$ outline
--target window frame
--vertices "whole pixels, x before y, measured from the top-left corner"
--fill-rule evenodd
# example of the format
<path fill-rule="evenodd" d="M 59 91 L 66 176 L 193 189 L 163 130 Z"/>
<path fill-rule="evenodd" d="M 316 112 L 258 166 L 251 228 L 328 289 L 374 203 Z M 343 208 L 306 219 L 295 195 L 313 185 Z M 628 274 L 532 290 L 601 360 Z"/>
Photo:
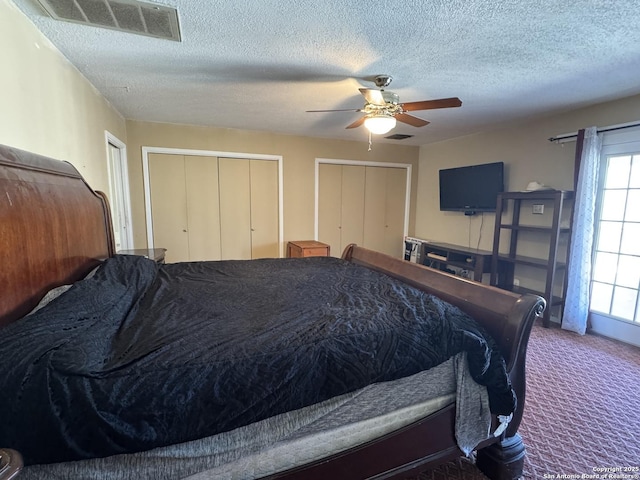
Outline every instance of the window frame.
<path fill-rule="evenodd" d="M 638 154 L 640 157 L 640 127 L 635 127 L 623 130 L 608 132 L 603 134 L 600 158 L 600 168 L 596 201 L 596 215 L 594 219 L 594 241 L 592 251 L 592 266 L 595 262 L 600 233 L 600 228 L 608 157 Z M 640 346 L 640 310 L 637 305 L 640 301 L 640 285 L 636 289 L 638 293 L 636 301 L 636 308 L 633 321 L 607 313 L 589 309 L 589 317 L 592 331 L 630 343 Z M 595 268 L 593 268 L 590 280 L 590 288 L 593 289 Z M 616 254 L 620 255 L 620 246 Z"/>

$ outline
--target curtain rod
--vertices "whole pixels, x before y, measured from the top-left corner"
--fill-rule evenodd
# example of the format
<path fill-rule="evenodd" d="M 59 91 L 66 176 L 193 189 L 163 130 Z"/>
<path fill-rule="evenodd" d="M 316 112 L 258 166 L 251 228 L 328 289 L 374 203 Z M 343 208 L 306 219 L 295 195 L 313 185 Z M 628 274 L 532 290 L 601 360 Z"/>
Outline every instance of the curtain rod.
<path fill-rule="evenodd" d="M 639 126 L 640 126 L 640 121 L 635 121 L 637 122 L 632 122 L 623 124 L 613 125 L 597 129 L 598 134 L 599 133 L 618 130 Z M 573 139 L 577 138 L 578 132 L 571 132 L 573 133 L 561 134 L 551 138 L 547 139 L 551 142 L 558 142 L 569 141 Z"/>

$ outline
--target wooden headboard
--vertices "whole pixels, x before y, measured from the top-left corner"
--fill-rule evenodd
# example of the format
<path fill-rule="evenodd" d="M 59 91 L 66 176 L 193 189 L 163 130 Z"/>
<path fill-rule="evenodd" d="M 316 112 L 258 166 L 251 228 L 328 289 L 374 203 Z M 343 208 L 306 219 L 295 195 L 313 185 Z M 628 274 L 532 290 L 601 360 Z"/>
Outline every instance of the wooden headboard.
<path fill-rule="evenodd" d="M 114 254 L 113 234 L 108 204 L 103 194 L 94 192 L 71 164 L 9 147 L 0 145 L 0 289 L 0 326 L 4 326 L 29 312 L 50 288 L 80 279 L 102 260 Z"/>

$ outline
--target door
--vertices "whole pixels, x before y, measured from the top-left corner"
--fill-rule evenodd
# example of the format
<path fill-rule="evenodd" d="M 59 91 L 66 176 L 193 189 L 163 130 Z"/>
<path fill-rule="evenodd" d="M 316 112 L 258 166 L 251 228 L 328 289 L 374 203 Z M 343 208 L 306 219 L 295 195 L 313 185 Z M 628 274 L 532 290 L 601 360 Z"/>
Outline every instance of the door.
<path fill-rule="evenodd" d="M 318 212 L 319 240 L 330 245 L 330 250 L 333 256 L 339 257 L 350 242 L 363 246 L 363 238 L 365 170 L 364 166 L 321 164 L 319 168 L 319 207 Z"/>
<path fill-rule="evenodd" d="M 280 161 L 267 159 L 234 158 L 173 153 L 145 153 L 148 193 L 146 200 L 148 225 L 147 236 L 150 245 L 167 248 L 167 262 L 279 257 L 281 248 Z"/>
<path fill-rule="evenodd" d="M 386 168 L 386 188 L 385 193 L 386 197 L 385 208 L 385 227 L 383 251 L 388 254 L 398 258 L 403 258 L 404 252 L 404 230 L 406 203 L 406 196 L 407 174 L 405 169 L 397 168 Z"/>
<path fill-rule="evenodd" d="M 318 170 L 318 240 L 329 244 L 333 255 L 338 257 L 349 243 L 353 243 L 401 258 L 404 244 L 407 169 L 395 167 L 324 163 L 320 163 Z"/>
<path fill-rule="evenodd" d="M 189 261 L 189 247 L 187 209 L 186 178 L 184 156 L 180 155 L 160 154 L 149 154 L 149 179 L 150 187 L 151 215 L 153 226 L 153 241 L 154 247 L 167 249 L 166 256 L 166 261 L 170 263 L 182 261 Z"/>
<path fill-rule="evenodd" d="M 318 194 L 318 240 L 329 245 L 332 256 L 341 256 L 341 228 L 342 202 L 342 165 L 326 164 L 320 164 L 318 171 L 318 181 L 319 187 Z"/>
<path fill-rule="evenodd" d="M 361 166 L 345 165 L 342 168 L 342 178 L 341 233 L 341 241 L 340 248 L 335 254 L 340 257 L 346 246 L 352 243 L 359 245 L 364 245 L 364 234 L 363 229 L 365 209 L 365 167 Z"/>
<path fill-rule="evenodd" d="M 385 221 L 387 215 L 386 196 L 386 172 L 387 168 L 381 167 L 366 167 L 365 209 L 364 222 L 364 241 L 363 246 L 381 252 L 385 252 L 386 243 L 385 238 L 386 234 Z"/>
<path fill-rule="evenodd" d="M 218 168 L 218 158 L 188 155 L 183 157 L 185 162 L 185 183 L 188 239 L 189 261 L 217 260 L 221 259 L 219 191 Z"/>
<path fill-rule="evenodd" d="M 131 216 L 130 197 L 127 168 L 126 153 L 126 148 L 124 144 L 110 134 L 107 134 L 107 159 L 109 178 L 109 198 L 116 251 L 131 249 L 133 248 Z"/>
<path fill-rule="evenodd" d="M 166 154 L 151 154 L 149 164 L 150 188 L 154 246 L 167 249 L 166 262 L 213 260 L 220 260 L 220 231 L 217 157 L 189 156 Z"/>
<path fill-rule="evenodd" d="M 249 160 L 250 168 L 251 241 L 251 258 L 279 258 L 279 234 L 278 189 L 278 165 L 275 161 L 255 160 Z"/>
<path fill-rule="evenodd" d="M 250 162 L 246 160 L 241 160 L 229 158 L 219 158 L 220 219 L 221 239 L 221 259 L 252 259 L 251 242 L 251 195 L 250 172 Z"/>

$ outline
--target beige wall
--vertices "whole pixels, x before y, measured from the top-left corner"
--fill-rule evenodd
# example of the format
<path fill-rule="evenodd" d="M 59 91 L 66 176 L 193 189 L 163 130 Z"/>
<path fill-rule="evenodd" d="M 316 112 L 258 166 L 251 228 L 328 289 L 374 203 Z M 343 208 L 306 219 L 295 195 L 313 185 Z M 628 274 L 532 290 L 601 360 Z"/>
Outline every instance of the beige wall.
<path fill-rule="evenodd" d="M 640 120 L 640 96 L 635 96 L 505 128 L 433 144 L 421 146 L 415 233 L 416 237 L 462 245 L 476 247 L 480 238 L 480 249 L 492 250 L 495 214 L 491 213 L 469 217 L 457 212 L 440 212 L 439 205 L 438 171 L 443 168 L 500 161 L 505 162 L 505 188 L 510 191 L 524 190 L 529 182 L 535 180 L 558 189 L 572 190 L 575 142 L 560 144 L 549 142 L 548 138 L 559 134 L 575 132 L 579 129 L 594 126 L 601 127 Z"/>
<path fill-rule="evenodd" d="M 366 142 L 337 141 L 237 130 L 126 121 L 9 0 L 0 0 L 0 65 L 4 66 L 0 79 L 0 143 L 73 162 L 94 189 L 108 191 L 108 182 L 104 131 L 108 130 L 128 145 L 135 246 L 146 246 L 144 203 L 142 184 L 141 145 L 282 155 L 284 159 L 284 196 L 285 240 L 313 238 L 314 229 L 314 158 L 321 157 L 354 160 L 411 163 L 414 167 L 409 233 L 418 237 L 491 249 L 495 216 L 490 213 L 467 218 L 462 213 L 440 212 L 438 204 L 438 169 L 456 166 L 501 161 L 506 163 L 506 187 L 510 190 L 522 190 L 530 180 L 536 180 L 556 188 L 572 188 L 574 143 L 559 145 L 548 142 L 548 137 L 593 125 L 603 126 L 639 120 L 640 95 L 501 129 L 420 147 L 374 143 L 372 152 L 368 152 Z"/>
<path fill-rule="evenodd" d="M 239 130 L 132 121 L 127 121 L 127 129 L 130 184 L 132 199 L 132 213 L 134 232 L 134 243 L 137 248 L 146 246 L 146 231 L 141 146 L 179 148 L 243 153 L 279 155 L 283 156 L 284 232 L 284 241 L 314 239 L 315 180 L 315 159 L 320 158 L 405 163 L 412 164 L 412 195 L 409 232 L 413 232 L 417 187 L 419 147 L 374 143 L 370 153 L 366 142 L 341 141 Z"/>
<path fill-rule="evenodd" d="M 0 0 L 0 63 L 2 70 L 0 77 L 0 143 L 13 147 L 72 162 L 93 188 L 108 192 L 108 177 L 106 160 L 105 129 L 121 140 L 126 141 L 125 121 L 96 90 L 9 0 Z"/>

